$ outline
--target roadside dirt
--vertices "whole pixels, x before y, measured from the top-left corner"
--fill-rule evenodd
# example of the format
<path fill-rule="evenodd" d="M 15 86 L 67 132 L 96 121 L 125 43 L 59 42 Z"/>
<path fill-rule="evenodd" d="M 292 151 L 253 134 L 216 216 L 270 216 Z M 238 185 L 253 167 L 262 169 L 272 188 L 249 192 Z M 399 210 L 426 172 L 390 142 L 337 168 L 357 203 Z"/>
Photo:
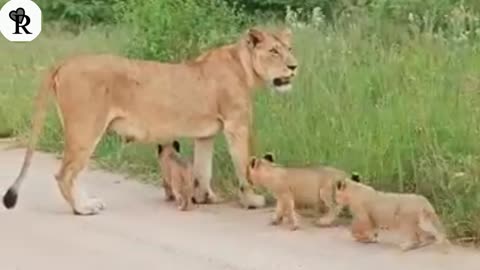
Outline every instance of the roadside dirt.
<path fill-rule="evenodd" d="M 21 191 L 17 207 L 11 211 L 0 206 L 0 270 L 59 269 L 129 269 L 195 269 L 199 270 L 232 269 L 292 270 L 297 269 L 372 269 L 453 270 L 480 270 L 480 251 L 456 247 L 447 254 L 442 254 L 432 246 L 402 254 L 391 244 L 394 239 L 386 235 L 382 244 L 362 244 L 353 242 L 347 229 L 343 227 L 322 229 L 311 226 L 308 220 L 303 220 L 301 231 L 290 232 L 287 227 L 274 227 L 267 225 L 273 209 L 247 210 L 240 209 L 236 204 L 202 205 L 190 212 L 178 212 L 174 206 L 163 201 L 163 192 L 158 188 L 130 180 L 126 180 L 123 176 L 97 170 L 85 170 L 79 178 L 85 181 L 91 195 L 101 197 L 107 204 L 106 210 L 97 216 L 74 216 L 61 197 L 53 177 L 60 163 L 52 155 L 37 152 L 34 157 L 32 167 Z M 23 160 L 24 149 L 0 150 L 0 191 L 2 195 L 16 176 Z"/>

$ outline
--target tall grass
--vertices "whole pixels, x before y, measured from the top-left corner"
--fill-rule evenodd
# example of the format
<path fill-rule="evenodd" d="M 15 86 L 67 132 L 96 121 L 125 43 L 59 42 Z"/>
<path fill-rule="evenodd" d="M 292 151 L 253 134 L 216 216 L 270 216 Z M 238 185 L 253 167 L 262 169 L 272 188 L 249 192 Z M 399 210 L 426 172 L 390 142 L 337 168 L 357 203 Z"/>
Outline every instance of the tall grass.
<path fill-rule="evenodd" d="M 359 15 L 337 23 L 335 28 L 323 24 L 321 18 L 295 30 L 294 51 L 300 62 L 299 73 L 291 93 L 280 95 L 267 91 L 259 91 L 255 98 L 255 129 L 258 154 L 272 150 L 282 164 L 322 163 L 361 173 L 366 181 L 379 189 L 404 192 L 414 191 L 428 196 L 439 211 L 448 229 L 450 236 L 461 239 L 478 240 L 480 236 L 480 165 L 480 148 L 478 142 L 480 131 L 480 46 L 477 37 L 459 28 L 450 28 L 449 34 L 419 30 L 413 17 L 411 25 L 400 26 L 379 16 L 374 18 Z M 74 38 L 57 33 L 26 45 L 0 42 L 0 61 L 4 62 L 0 82 L 0 108 L 9 114 L 5 124 L 20 135 L 27 135 L 32 93 L 37 90 L 40 69 L 49 65 L 55 59 L 74 51 L 102 51 L 119 52 L 123 49 L 121 40 L 127 40 L 120 32 L 105 36 L 98 30 L 89 30 Z M 96 152 L 96 159 L 103 167 L 123 171 L 156 182 L 158 178 L 153 145 L 134 144 L 125 146 L 113 135 L 102 141 Z M 223 137 L 219 136 L 214 157 L 214 185 L 228 195 L 236 185 L 232 165 Z M 41 149 L 60 150 L 62 145 L 62 138 L 57 119 L 51 114 L 41 141 Z M 191 155 L 191 146 L 187 148 L 186 153 Z M 190 146 L 192 141 L 184 141 Z"/>

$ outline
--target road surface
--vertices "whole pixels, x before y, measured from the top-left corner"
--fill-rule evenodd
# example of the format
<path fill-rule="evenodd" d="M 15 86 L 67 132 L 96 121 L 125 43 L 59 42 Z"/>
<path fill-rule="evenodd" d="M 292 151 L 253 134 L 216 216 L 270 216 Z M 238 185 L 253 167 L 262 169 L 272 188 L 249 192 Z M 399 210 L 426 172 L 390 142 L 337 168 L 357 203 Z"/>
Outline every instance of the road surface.
<path fill-rule="evenodd" d="M 102 197 L 107 203 L 107 209 L 98 216 L 74 216 L 61 197 L 53 177 L 60 162 L 51 155 L 37 152 L 15 209 L 7 210 L 0 206 L 0 270 L 26 270 L 35 269 L 61 270 L 90 269 L 119 270 L 146 269 L 185 270 L 212 270 L 223 269 L 242 270 L 259 269 L 263 270 L 328 269 L 336 270 L 351 269 L 359 270 L 380 268 L 385 269 L 442 270 L 480 270 L 480 251 L 457 247 L 444 255 L 434 248 L 430 247 L 402 254 L 391 243 L 387 236 L 385 243 L 364 245 L 352 241 L 346 227 L 322 229 L 311 226 L 308 220 L 303 220 L 303 230 L 292 232 L 286 227 L 274 227 L 267 225 L 273 209 L 249 210 L 240 209 L 236 204 L 203 205 L 190 212 L 178 212 L 174 206 L 163 201 L 163 194 L 159 188 L 124 178 L 120 175 L 89 169 L 80 176 L 89 188 L 90 194 Z M 4 194 L 8 186 L 17 174 L 23 159 L 24 149 L 0 150 L 0 193 Z"/>

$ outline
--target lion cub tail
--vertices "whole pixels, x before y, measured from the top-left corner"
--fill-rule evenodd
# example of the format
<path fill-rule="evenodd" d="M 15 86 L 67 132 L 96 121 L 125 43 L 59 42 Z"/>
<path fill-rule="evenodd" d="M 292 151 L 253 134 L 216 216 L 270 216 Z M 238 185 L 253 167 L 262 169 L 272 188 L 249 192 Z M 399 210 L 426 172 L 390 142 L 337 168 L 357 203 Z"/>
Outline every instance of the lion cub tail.
<path fill-rule="evenodd" d="M 32 124 L 32 132 L 21 169 L 19 174 L 14 182 L 9 188 L 3 198 L 3 204 L 8 209 L 15 207 L 18 197 L 18 192 L 30 166 L 32 157 L 34 152 L 37 141 L 42 129 L 46 112 L 47 103 L 50 90 L 55 88 L 55 77 L 59 67 L 56 67 L 48 73 L 44 80 L 35 100 L 35 105 Z"/>

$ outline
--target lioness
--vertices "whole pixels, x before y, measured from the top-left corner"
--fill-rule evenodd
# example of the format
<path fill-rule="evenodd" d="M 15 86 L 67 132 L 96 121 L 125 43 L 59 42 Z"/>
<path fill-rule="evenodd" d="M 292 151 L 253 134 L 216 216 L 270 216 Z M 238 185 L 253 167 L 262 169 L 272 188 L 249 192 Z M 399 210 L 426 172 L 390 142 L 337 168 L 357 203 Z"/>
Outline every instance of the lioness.
<path fill-rule="evenodd" d="M 340 212 L 341 208 L 334 204 L 334 186 L 337 180 L 343 179 L 348 176 L 346 172 L 340 170 L 332 167 L 326 166 L 294 167 L 287 167 L 279 165 L 274 162 L 273 154 L 269 153 L 262 158 L 251 157 L 249 166 L 247 179 L 254 185 L 262 186 L 268 189 L 273 193 L 277 200 L 276 209 L 271 224 L 276 225 L 280 224 L 284 218 L 288 218 L 292 230 L 299 229 L 298 219 L 294 209 L 299 206 L 308 207 L 315 209 L 317 213 L 323 205 L 327 207 L 327 213 L 317 219 L 315 223 L 320 226 L 331 226 Z"/>
<path fill-rule="evenodd" d="M 63 127 L 65 144 L 62 163 L 56 177 L 61 193 L 75 214 L 84 215 L 96 214 L 106 206 L 101 199 L 90 198 L 75 179 L 87 163 L 98 142 L 107 130 L 111 130 L 131 140 L 142 142 L 160 142 L 184 137 L 194 139 L 194 175 L 200 184 L 195 193 L 196 202 L 217 201 L 210 185 L 214 136 L 222 130 L 226 138 L 239 183 L 244 190 L 241 200 L 247 208 L 262 207 L 265 203 L 264 197 L 254 193 L 246 180 L 246 171 L 248 166 L 250 129 L 252 117 L 252 97 L 254 89 L 267 85 L 281 92 L 289 90 L 297 69 L 297 61 L 291 51 L 291 33 L 287 28 L 280 31 L 266 31 L 251 27 L 237 42 L 214 49 L 194 59 L 181 63 L 162 63 L 151 61 L 131 59 L 110 55 L 88 55 L 72 57 L 56 65 L 46 77 L 37 97 L 32 127 L 32 134 L 21 170 L 17 178 L 4 197 L 3 203 L 8 209 L 15 206 L 19 190 L 28 170 L 37 140 L 42 128 L 48 95 L 53 95 Z"/>
<path fill-rule="evenodd" d="M 161 169 L 163 177 L 163 184 L 167 201 L 174 199 L 177 203 L 179 210 L 185 211 L 191 209 L 194 189 L 194 185 L 198 185 L 198 181 L 194 181 L 192 165 L 189 160 L 183 159 L 180 155 L 180 146 L 179 142 L 175 140 L 171 144 L 159 145 L 157 147 L 157 153 L 159 166 Z"/>
<path fill-rule="evenodd" d="M 437 243 L 444 244 L 448 247 L 449 242 L 446 237 L 441 223 L 431 203 L 422 195 L 407 193 L 394 193 L 378 191 L 370 186 L 359 182 L 359 178 L 354 179 L 346 178 L 336 183 L 336 201 L 339 205 L 348 206 L 353 216 L 351 232 L 355 240 L 365 243 L 372 243 L 377 242 L 378 232 L 379 229 L 393 230 L 399 230 L 405 235 L 407 239 L 399 245 L 401 250 L 405 251 L 429 244 L 428 237 L 434 236 Z"/>

